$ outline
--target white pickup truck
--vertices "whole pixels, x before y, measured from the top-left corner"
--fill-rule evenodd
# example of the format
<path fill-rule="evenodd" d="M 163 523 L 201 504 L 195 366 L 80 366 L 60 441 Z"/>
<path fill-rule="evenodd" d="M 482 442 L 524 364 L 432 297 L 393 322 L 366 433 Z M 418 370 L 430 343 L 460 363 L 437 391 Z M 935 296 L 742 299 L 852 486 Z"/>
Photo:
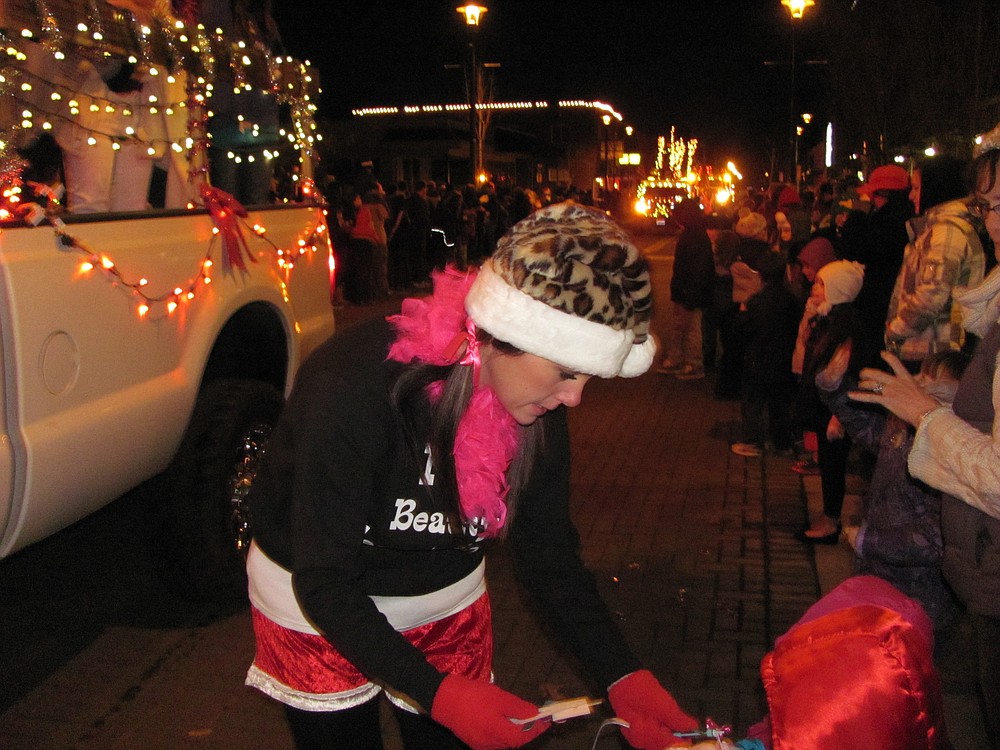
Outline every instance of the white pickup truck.
<path fill-rule="evenodd" d="M 242 578 L 241 550 L 248 540 L 243 499 L 265 442 L 300 361 L 334 330 L 330 301 L 331 249 L 322 206 L 293 204 L 250 211 L 243 264 L 228 261 L 209 213 L 201 209 L 143 215 L 66 216 L 61 236 L 51 225 L 0 224 L 0 557 L 6 556 L 77 521 L 142 483 L 152 487 L 148 510 L 153 537 L 195 594 L 231 589 Z"/>
<path fill-rule="evenodd" d="M 326 216 L 311 183 L 318 79 L 309 64 L 273 54 L 270 27 L 221 14 L 209 27 L 169 15 L 170 4 L 131 0 L 0 0 L 0 559 L 43 539 L 140 485 L 146 496 L 144 530 L 169 579 L 193 594 L 223 594 L 243 588 L 243 556 L 251 531 L 244 501 L 267 437 L 300 362 L 334 330 L 330 293 L 333 268 Z M 211 95 L 217 85 L 282 111 L 283 159 L 294 156 L 298 189 L 285 200 L 312 201 L 260 205 L 246 212 L 232 197 L 209 185 L 210 126 L 242 111 Z M 70 214 L 59 213 L 56 175 L 28 177 L 36 163 L 14 148 L 29 146 L 47 132 L 59 145 Z M 218 163 L 279 159 L 276 145 L 230 153 L 218 146 Z M 152 202 L 151 159 L 167 174 L 162 199 Z M 239 129 L 257 136 L 256 123 L 239 116 Z"/>

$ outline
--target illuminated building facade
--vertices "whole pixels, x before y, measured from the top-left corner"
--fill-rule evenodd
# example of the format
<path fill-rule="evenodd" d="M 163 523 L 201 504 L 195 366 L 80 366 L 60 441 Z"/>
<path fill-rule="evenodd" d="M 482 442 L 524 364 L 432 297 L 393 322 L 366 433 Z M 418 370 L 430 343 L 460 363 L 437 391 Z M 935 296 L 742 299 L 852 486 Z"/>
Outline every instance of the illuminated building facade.
<path fill-rule="evenodd" d="M 494 102 L 479 105 L 490 122 L 484 145 L 483 173 L 478 180 L 488 179 L 498 185 L 536 186 L 557 184 L 600 193 L 608 178 L 633 183 L 642 167 L 638 163 L 620 164 L 623 153 L 643 151 L 631 129 L 625 127 L 622 115 L 605 102 L 582 100 Z M 467 104 L 356 108 L 349 120 L 332 124 L 322 150 L 328 169 L 338 176 L 348 174 L 360 160 L 371 159 L 383 181 L 432 180 L 463 185 L 473 180 Z"/>

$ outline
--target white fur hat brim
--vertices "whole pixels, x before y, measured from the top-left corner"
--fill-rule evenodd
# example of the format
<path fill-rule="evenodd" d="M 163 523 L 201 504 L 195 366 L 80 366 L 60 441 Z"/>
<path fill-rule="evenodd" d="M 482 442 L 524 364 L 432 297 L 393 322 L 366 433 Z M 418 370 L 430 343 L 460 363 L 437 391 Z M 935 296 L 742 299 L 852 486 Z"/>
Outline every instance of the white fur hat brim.
<path fill-rule="evenodd" d="M 559 310 L 513 287 L 494 271 L 488 261 L 482 267 L 466 298 L 466 310 L 476 325 L 496 337 L 526 352 L 555 362 L 571 371 L 605 378 L 638 376 L 646 372 L 652 364 L 656 346 L 651 336 L 638 345 L 634 343 L 635 335 L 632 330 L 621 330 Z"/>

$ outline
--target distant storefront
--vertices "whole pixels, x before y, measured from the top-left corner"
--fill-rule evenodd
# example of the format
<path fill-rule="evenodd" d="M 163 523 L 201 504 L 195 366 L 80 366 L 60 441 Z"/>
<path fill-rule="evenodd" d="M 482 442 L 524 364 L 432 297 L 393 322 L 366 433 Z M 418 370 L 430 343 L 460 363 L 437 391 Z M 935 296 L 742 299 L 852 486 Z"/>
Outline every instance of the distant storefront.
<path fill-rule="evenodd" d="M 499 102 L 480 105 L 480 116 L 486 123 L 482 147 L 482 173 L 497 186 L 541 187 L 545 185 L 561 185 L 599 194 L 607 184 L 634 183 L 642 168 L 634 156 L 631 164 L 620 164 L 624 153 L 642 153 L 638 138 L 611 105 L 591 101 L 534 102 Z M 361 161 L 372 160 L 376 174 L 385 183 L 423 179 L 457 185 L 473 182 L 473 143 L 468 105 L 426 105 L 407 107 L 381 107 L 354 110 L 350 119 L 331 124 L 321 147 L 326 170 L 340 180 L 349 180 Z M 652 137 L 648 149 L 656 149 Z"/>

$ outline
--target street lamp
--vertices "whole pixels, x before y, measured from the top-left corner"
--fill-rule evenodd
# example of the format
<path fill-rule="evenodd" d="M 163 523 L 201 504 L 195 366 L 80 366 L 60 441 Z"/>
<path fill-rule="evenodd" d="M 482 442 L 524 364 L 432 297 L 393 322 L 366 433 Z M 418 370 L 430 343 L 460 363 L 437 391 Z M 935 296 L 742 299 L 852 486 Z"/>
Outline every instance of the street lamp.
<path fill-rule="evenodd" d="M 790 174 L 798 185 L 797 128 L 795 114 L 796 76 L 796 52 L 795 21 L 803 18 L 806 9 L 815 6 L 815 0 L 781 0 L 781 4 L 787 8 L 792 19 L 791 34 L 791 81 L 789 119 L 789 125 L 790 149 L 793 153 L 794 164 Z"/>
<path fill-rule="evenodd" d="M 476 4 L 466 4 L 455 9 L 466 18 L 466 25 L 478 27 L 482 15 L 488 11 L 487 7 Z M 809 2 L 810 5 L 814 3 Z"/>
<path fill-rule="evenodd" d="M 796 189 L 799 189 L 801 182 L 801 171 L 799 153 L 799 149 L 800 139 L 805 130 L 803 125 L 796 125 L 795 130 L 795 146 L 794 150 L 795 168 L 795 183 Z M 811 122 L 812 117 L 812 113 L 801 113 L 801 119 L 806 126 Z"/>
<path fill-rule="evenodd" d="M 793 19 L 802 19 L 806 9 L 815 5 L 815 0 L 781 0 L 781 4 L 787 7 Z"/>
<path fill-rule="evenodd" d="M 482 169 L 482 146 L 480 137 L 479 116 L 478 105 L 480 101 L 480 79 L 476 51 L 476 42 L 478 29 L 483 15 L 488 11 L 488 7 L 474 3 L 469 3 L 456 8 L 457 12 L 463 16 L 470 32 L 469 51 L 469 71 L 467 79 L 467 94 L 469 109 L 470 147 L 470 162 L 472 166 L 472 181 L 476 182 Z"/>
<path fill-rule="evenodd" d="M 611 115 L 605 114 L 602 118 L 604 126 L 604 147 L 603 151 L 604 161 L 604 186 L 605 196 L 609 196 L 610 186 L 610 165 L 609 142 Z"/>

